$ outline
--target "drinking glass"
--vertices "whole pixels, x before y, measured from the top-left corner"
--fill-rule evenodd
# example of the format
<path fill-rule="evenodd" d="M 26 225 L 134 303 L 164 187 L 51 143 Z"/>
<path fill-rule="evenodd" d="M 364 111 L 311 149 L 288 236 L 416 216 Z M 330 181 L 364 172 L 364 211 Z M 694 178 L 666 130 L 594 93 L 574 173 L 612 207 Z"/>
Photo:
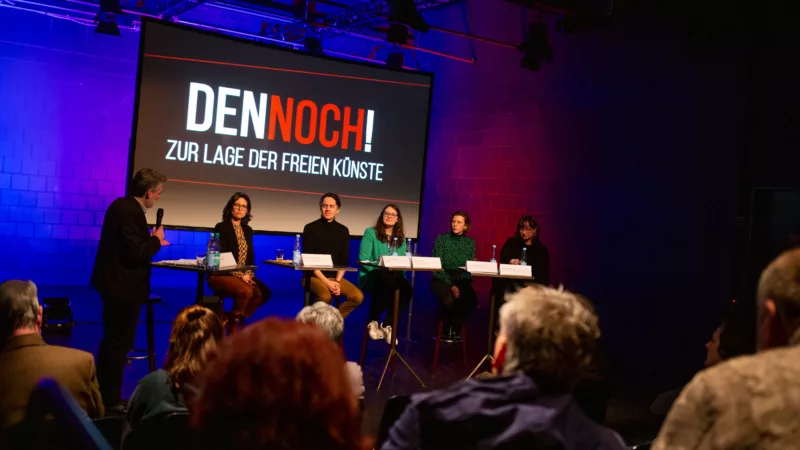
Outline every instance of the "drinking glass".
<path fill-rule="evenodd" d="M 196 261 L 198 266 L 204 266 L 205 264 L 205 259 L 206 253 L 204 252 L 199 252 L 197 253 L 196 254 Z"/>
<path fill-rule="evenodd" d="M 284 258 L 284 249 L 276 249 L 276 260 L 278 261 L 282 261 Z"/>

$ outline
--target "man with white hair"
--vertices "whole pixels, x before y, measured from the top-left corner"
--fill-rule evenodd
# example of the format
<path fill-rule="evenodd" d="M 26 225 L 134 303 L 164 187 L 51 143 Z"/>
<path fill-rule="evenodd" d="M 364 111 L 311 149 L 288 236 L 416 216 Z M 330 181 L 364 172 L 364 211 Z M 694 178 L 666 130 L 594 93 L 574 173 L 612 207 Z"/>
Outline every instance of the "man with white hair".
<path fill-rule="evenodd" d="M 589 370 L 597 340 L 600 335 L 597 317 L 587 302 L 577 295 L 563 290 L 544 287 L 529 287 L 509 296 L 500 310 L 500 331 L 495 343 L 493 367 L 498 376 L 490 379 L 462 381 L 447 389 L 412 395 L 410 404 L 392 429 L 382 449 L 467 449 L 492 448 L 515 449 L 542 448 L 578 449 L 625 449 L 623 442 L 614 432 L 594 423 L 584 415 L 571 393 L 578 380 Z"/>
<path fill-rule="evenodd" d="M 11 280 L 0 284 L 0 377 L 0 430 L 4 430 L 23 421 L 30 395 L 42 378 L 52 378 L 73 395 L 75 399 L 90 417 L 102 417 L 104 410 L 96 376 L 94 358 L 90 353 L 64 347 L 47 345 L 41 336 L 42 308 L 38 302 L 36 285 L 30 281 Z"/>
<path fill-rule="evenodd" d="M 344 320 L 342 315 L 339 310 L 322 301 L 318 301 L 312 305 L 305 307 L 297 314 L 296 319 L 298 322 L 314 324 L 318 326 L 328 334 L 335 342 L 340 343 L 344 329 Z M 362 371 L 359 365 L 354 362 L 347 361 L 345 368 L 352 387 L 357 398 L 363 399 L 365 390 Z"/>
<path fill-rule="evenodd" d="M 758 317 L 757 354 L 733 358 L 697 374 L 683 390 L 673 405 L 652 448 L 657 450 L 666 449 L 780 449 L 798 448 L 800 444 L 800 248 L 785 252 L 772 262 L 762 273 L 757 289 Z"/>

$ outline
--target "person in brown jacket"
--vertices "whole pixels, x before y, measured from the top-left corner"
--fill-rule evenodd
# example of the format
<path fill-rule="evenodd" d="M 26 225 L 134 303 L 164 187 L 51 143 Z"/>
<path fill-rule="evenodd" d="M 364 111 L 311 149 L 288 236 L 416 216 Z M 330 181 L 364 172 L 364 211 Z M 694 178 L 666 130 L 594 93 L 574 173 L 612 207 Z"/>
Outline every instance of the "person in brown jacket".
<path fill-rule="evenodd" d="M 656 450 L 671 449 L 781 449 L 798 448 L 800 441 L 800 252 L 800 249 L 786 251 L 770 264 L 761 275 L 757 291 L 758 323 L 757 354 L 728 360 L 699 373 L 684 389 L 672 407 L 652 449 Z"/>
<path fill-rule="evenodd" d="M 79 405 L 93 418 L 103 416 L 104 409 L 99 390 L 93 355 L 84 351 L 46 344 L 40 333 L 42 322 L 42 308 L 38 302 L 36 285 L 30 281 L 11 280 L 0 284 L 0 367 L 0 432 L 23 421 L 31 392 L 43 378 L 52 378 L 63 388 L 72 394 Z"/>

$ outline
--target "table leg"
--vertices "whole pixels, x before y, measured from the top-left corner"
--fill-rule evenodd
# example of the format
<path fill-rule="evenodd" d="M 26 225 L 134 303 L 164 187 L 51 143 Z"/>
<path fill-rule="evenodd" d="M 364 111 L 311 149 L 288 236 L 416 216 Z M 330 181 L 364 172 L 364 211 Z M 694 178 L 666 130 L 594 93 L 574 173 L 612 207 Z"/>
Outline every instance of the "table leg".
<path fill-rule="evenodd" d="M 397 335 L 397 327 L 399 312 L 400 294 L 400 290 L 396 289 L 394 297 L 394 313 L 392 326 L 393 334 L 391 341 L 390 350 L 384 369 L 378 384 L 377 391 L 381 390 L 380 389 L 386 373 L 389 367 L 390 362 L 394 363 L 391 358 L 397 357 L 407 368 L 416 379 L 422 387 L 425 387 L 424 383 L 400 354 L 396 351 Z"/>
<path fill-rule="evenodd" d="M 467 377 L 467 379 L 471 378 L 482 366 L 487 361 L 494 362 L 493 353 L 495 323 L 495 312 L 496 298 L 493 292 L 490 296 L 490 308 L 489 327 L 487 341 L 487 352 L 478 364 Z"/>
<path fill-rule="evenodd" d="M 204 278 L 205 272 L 199 271 L 197 277 L 196 294 L 195 305 L 202 305 L 204 294 Z"/>
<path fill-rule="evenodd" d="M 409 301 L 408 311 L 407 334 L 406 339 L 411 342 L 411 336 L 410 338 L 412 319 L 413 303 L 415 295 L 414 296 L 415 282 L 415 273 L 416 272 L 412 271 L 411 279 L 412 295 L 411 299 Z"/>
<path fill-rule="evenodd" d="M 304 299 L 304 306 L 309 306 L 311 303 L 311 278 L 310 276 L 305 278 Z"/>

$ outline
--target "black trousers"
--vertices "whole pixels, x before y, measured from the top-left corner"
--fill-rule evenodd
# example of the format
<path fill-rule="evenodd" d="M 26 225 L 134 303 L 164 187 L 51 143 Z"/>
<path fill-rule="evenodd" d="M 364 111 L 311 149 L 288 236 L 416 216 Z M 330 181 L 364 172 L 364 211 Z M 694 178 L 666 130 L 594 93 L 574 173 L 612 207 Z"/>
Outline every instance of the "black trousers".
<path fill-rule="evenodd" d="M 469 313 L 473 311 L 477 305 L 477 296 L 473 288 L 470 280 L 465 280 L 457 281 L 453 284 L 460 290 L 460 297 L 455 299 L 450 286 L 434 278 L 431 283 L 431 290 L 440 302 L 440 316 L 445 322 L 445 326 L 449 326 L 456 330 L 460 329 Z"/>
<path fill-rule="evenodd" d="M 122 301 L 116 298 L 102 298 L 103 302 L 102 310 L 103 334 L 98 352 L 97 367 L 97 373 L 100 392 L 105 405 L 112 406 L 120 402 L 123 372 L 128 352 L 133 348 L 139 318 L 143 302 L 136 301 Z"/>
<path fill-rule="evenodd" d="M 380 316 L 385 312 L 387 313 L 383 322 L 384 326 L 388 325 L 392 325 L 394 317 L 394 295 L 396 290 L 400 289 L 400 309 L 402 310 L 409 302 L 412 296 L 412 288 L 410 282 L 405 278 L 401 272 L 394 272 L 384 269 L 379 268 L 372 271 L 369 276 L 376 277 L 371 293 L 372 299 L 369 310 L 368 321 L 376 321 L 380 322 Z"/>

